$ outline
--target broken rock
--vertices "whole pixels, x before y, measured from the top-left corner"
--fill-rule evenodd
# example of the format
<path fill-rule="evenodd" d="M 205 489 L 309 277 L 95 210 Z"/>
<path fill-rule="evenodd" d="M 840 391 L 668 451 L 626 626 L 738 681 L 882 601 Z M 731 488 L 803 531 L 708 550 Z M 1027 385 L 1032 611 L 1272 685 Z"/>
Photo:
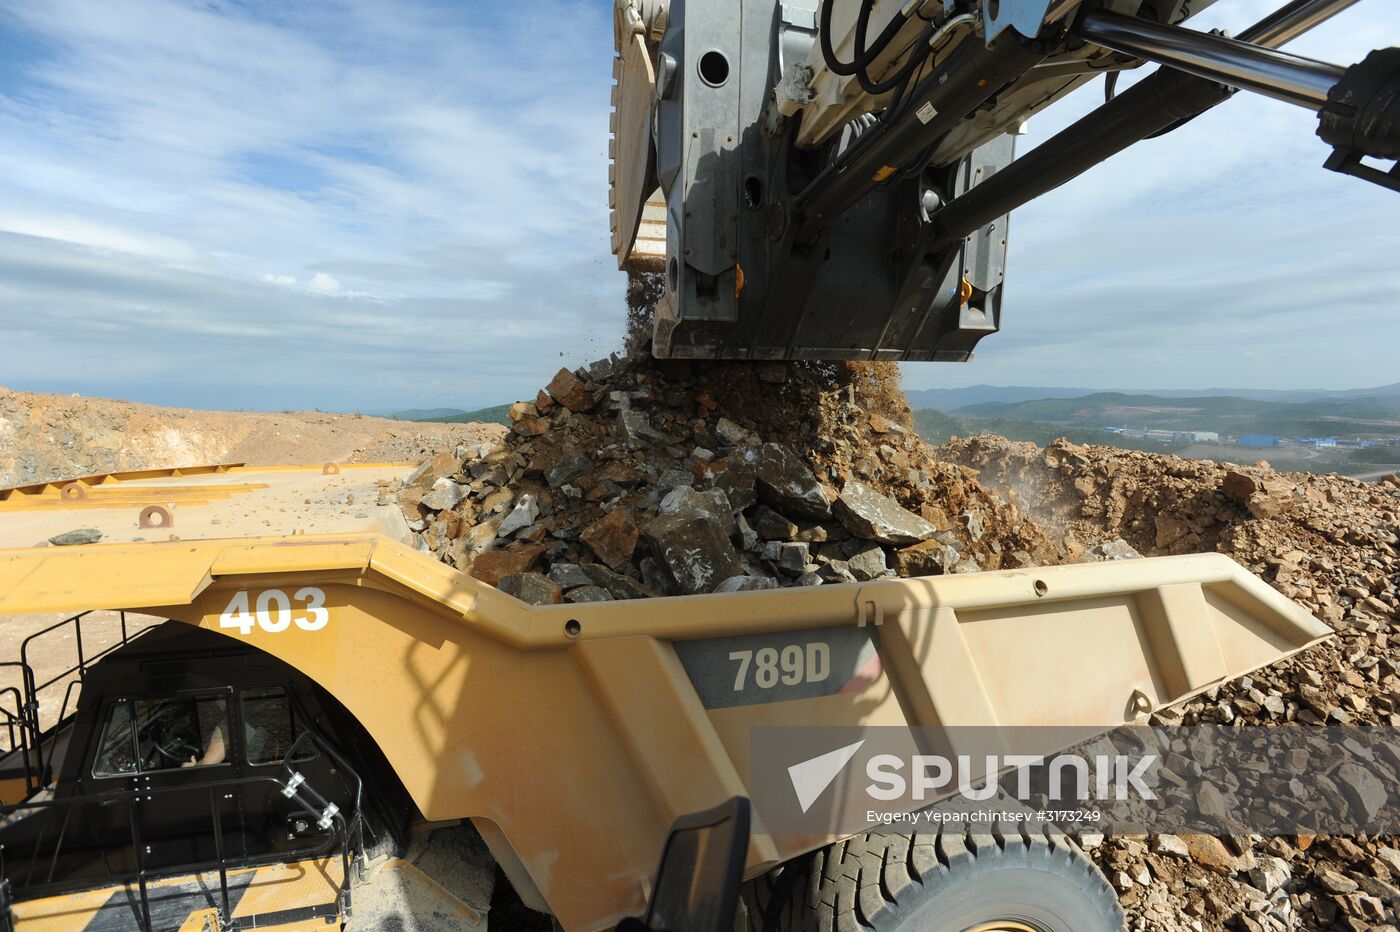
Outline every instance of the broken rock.
<path fill-rule="evenodd" d="M 48 539 L 48 543 L 54 546 L 65 546 L 84 545 L 97 543 L 103 536 L 99 530 L 92 528 L 82 528 L 62 533 Z"/>
<path fill-rule="evenodd" d="M 770 577 L 753 575 L 736 575 L 725 579 L 717 585 L 713 591 L 717 593 L 724 593 L 775 589 L 779 588 L 778 582 Z"/>
<path fill-rule="evenodd" d="M 604 589 L 615 599 L 622 600 L 654 597 L 655 593 L 649 590 L 636 580 L 613 571 L 601 564 L 584 564 L 582 569 L 594 584 Z"/>
<path fill-rule="evenodd" d="M 546 576 L 537 572 L 527 572 L 504 575 L 498 582 L 497 587 L 500 591 L 533 605 L 560 604 L 563 600 L 562 590 Z"/>
<path fill-rule="evenodd" d="M 616 508 L 584 530 L 580 538 L 600 560 L 614 568 L 619 568 L 630 562 L 638 537 L 638 529 L 622 508 Z"/>
<path fill-rule="evenodd" d="M 686 510 L 658 516 L 646 524 L 642 531 L 671 590 L 678 593 L 695 594 L 710 592 L 722 580 L 743 574 L 743 567 L 724 527 L 709 513 L 697 510 Z"/>
<path fill-rule="evenodd" d="M 725 530 L 726 535 L 734 529 L 734 520 L 728 497 L 722 489 L 712 489 L 702 493 L 695 491 L 691 486 L 683 485 L 672 489 L 660 503 L 659 510 L 662 514 L 668 514 L 691 510 L 704 512 L 712 516 Z"/>
<path fill-rule="evenodd" d="M 473 577 L 495 587 L 502 578 L 509 575 L 529 572 L 544 554 L 546 548 L 541 545 L 528 545 L 514 549 L 489 551 L 478 555 L 472 563 L 470 572 Z"/>
<path fill-rule="evenodd" d="M 565 601 L 572 604 L 602 602 L 614 600 L 612 596 L 606 589 L 598 586 L 587 585 L 569 590 L 564 597 Z"/>
<path fill-rule="evenodd" d="M 551 488 L 557 488 L 563 485 L 573 482 L 589 472 L 592 465 L 588 457 L 577 451 L 573 451 L 563 456 L 558 462 L 546 469 L 544 474 L 546 481 Z"/>
<path fill-rule="evenodd" d="M 759 537 L 765 540 L 792 540 L 800 530 L 796 524 L 766 506 L 759 506 L 756 512 L 753 526 Z"/>
<path fill-rule="evenodd" d="M 851 480 L 845 483 L 834 508 L 835 514 L 848 531 L 859 538 L 897 545 L 909 545 L 932 538 L 938 531 L 931 523 L 903 508 L 893 499 L 879 493 L 859 481 Z"/>
<path fill-rule="evenodd" d="M 498 536 L 506 537 L 533 524 L 539 514 L 538 502 L 536 496 L 530 493 L 524 493 L 520 498 L 511 512 L 501 523 L 498 529 Z"/>
<path fill-rule="evenodd" d="M 438 480 L 433 489 L 422 497 L 419 503 L 422 507 L 435 511 L 440 511 L 450 509 L 454 507 L 467 497 L 469 487 L 447 480 Z"/>
<path fill-rule="evenodd" d="M 545 390 L 553 399 L 576 414 L 591 409 L 594 404 L 594 398 L 576 374 L 566 368 L 561 368 L 548 385 Z"/>
<path fill-rule="evenodd" d="M 785 514 L 818 520 L 831 515 L 830 503 L 812 471 L 799 456 L 780 444 L 766 443 L 760 450 L 756 466 L 757 488 L 759 496 L 766 504 Z"/>

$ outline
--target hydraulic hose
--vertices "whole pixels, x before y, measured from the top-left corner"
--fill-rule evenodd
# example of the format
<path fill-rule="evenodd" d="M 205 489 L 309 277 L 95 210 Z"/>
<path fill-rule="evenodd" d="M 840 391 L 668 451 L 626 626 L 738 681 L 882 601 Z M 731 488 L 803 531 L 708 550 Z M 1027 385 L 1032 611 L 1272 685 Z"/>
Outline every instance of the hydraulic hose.
<path fill-rule="evenodd" d="M 856 55 L 852 62 L 843 62 L 839 60 L 831 43 L 831 19 L 834 0 L 822 0 L 818 32 L 820 46 L 824 62 L 829 70 L 836 74 L 846 76 L 859 75 L 881 54 L 902 28 L 908 18 L 902 10 L 896 13 L 869 49 L 863 49 L 869 13 L 875 0 L 863 0 L 856 24 Z"/>

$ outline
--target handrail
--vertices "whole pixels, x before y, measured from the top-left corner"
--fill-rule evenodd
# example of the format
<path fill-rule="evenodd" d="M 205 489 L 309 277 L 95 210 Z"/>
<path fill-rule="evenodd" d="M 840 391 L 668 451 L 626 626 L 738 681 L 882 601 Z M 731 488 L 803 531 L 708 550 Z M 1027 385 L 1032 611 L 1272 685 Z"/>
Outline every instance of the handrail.
<path fill-rule="evenodd" d="M 24 666 L 16 661 L 0 662 L 0 668 L 13 666 L 21 669 L 21 686 L 10 686 L 0 690 L 0 696 L 13 693 L 15 704 L 14 712 L 0 704 L 0 712 L 4 715 L 8 744 L 4 755 L 8 757 L 18 753 L 23 765 L 26 797 L 38 789 L 37 760 L 32 760 L 31 755 L 37 754 L 38 746 L 29 721 L 27 705 L 22 686 L 26 682 Z M 16 732 L 20 738 L 16 742 Z"/>
<path fill-rule="evenodd" d="M 115 642 L 90 655 L 86 652 L 83 637 L 83 622 L 94 610 L 89 610 L 68 617 L 30 634 L 21 641 L 18 661 L 0 661 L 0 667 L 18 667 L 21 683 L 18 689 L 18 722 L 6 711 L 5 725 L 10 729 L 12 751 L 14 747 L 13 730 L 18 727 L 24 736 L 26 794 L 33 793 L 49 778 L 53 752 L 52 747 L 47 761 L 30 761 L 30 754 L 41 754 L 45 732 L 40 717 L 40 693 L 76 673 L 78 678 L 66 686 L 58 718 L 53 727 L 60 728 L 66 720 L 75 685 L 80 686 L 93 664 L 129 643 L 143 632 L 132 635 L 128 628 L 127 613 L 119 609 L 114 620 L 120 627 L 120 636 Z M 33 643 L 43 637 L 72 625 L 77 663 L 41 682 L 29 658 Z M 108 619 L 89 619 L 90 625 Z M 16 687 L 7 687 L 1 695 Z"/>
<path fill-rule="evenodd" d="M 218 790 L 271 783 L 284 796 L 296 800 L 297 787 L 288 792 L 291 781 L 278 776 L 257 775 L 183 785 L 112 790 L 78 797 L 25 802 L 0 808 L 0 814 L 11 815 L 20 811 L 67 810 L 45 879 L 34 884 L 35 860 L 41 852 L 35 847 L 22 883 L 12 881 L 12 891 L 26 896 L 51 895 L 93 885 L 90 877 L 78 882 L 52 880 L 70 815 L 78 807 L 126 805 L 135 870 L 108 871 L 105 879 L 112 883 L 137 883 L 141 908 L 141 924 L 144 932 L 152 932 L 147 882 L 156 878 L 217 870 L 220 876 L 221 922 L 229 922 L 228 865 L 218 807 Z M 139 798 L 197 792 L 207 793 L 214 829 L 215 859 L 167 866 L 152 871 L 144 865 L 144 852 L 136 803 Z M 339 844 L 343 875 L 335 906 L 341 908 L 348 903 L 352 826 L 360 821 L 359 805 L 349 819 L 337 811 L 329 812 L 326 838 L 319 845 L 240 858 L 238 867 L 252 867 L 287 861 L 290 854 L 300 858 L 316 858 L 328 854 Z M 4 849 L 0 846 L 0 874 L 4 865 Z M 351 770 L 356 782 L 358 798 L 359 776 Z M 327 749 L 339 763 L 342 758 Z"/>

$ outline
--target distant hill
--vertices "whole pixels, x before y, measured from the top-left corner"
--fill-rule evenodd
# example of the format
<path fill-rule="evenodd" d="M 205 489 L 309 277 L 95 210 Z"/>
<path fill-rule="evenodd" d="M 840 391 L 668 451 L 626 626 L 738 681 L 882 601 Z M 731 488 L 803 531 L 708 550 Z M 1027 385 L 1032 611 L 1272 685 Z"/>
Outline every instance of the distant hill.
<path fill-rule="evenodd" d="M 487 423 L 510 424 L 508 413 L 510 405 L 504 404 L 470 411 L 462 411 L 448 416 L 422 419 L 448 423 L 467 423 L 476 422 Z"/>
<path fill-rule="evenodd" d="M 1103 392 L 1075 398 L 1052 398 L 1013 402 L 988 402 L 955 409 L 959 418 L 1032 422 L 1066 428 L 1101 429 L 1105 427 L 1215 431 L 1225 434 L 1258 433 L 1285 436 L 1384 437 L 1400 436 L 1400 393 L 1359 395 L 1332 393 L 1318 399 L 1300 402 L 1263 401 L 1229 396 L 1172 396 Z"/>
<path fill-rule="evenodd" d="M 977 405 L 992 403 L 1013 404 L 1030 401 L 1083 398 L 1090 396 L 1112 394 L 1175 399 L 1213 397 L 1229 397 L 1248 400 L 1282 403 L 1301 403 L 1324 400 L 1340 400 L 1400 398 L 1400 383 L 1371 388 L 1340 390 L 1304 389 L 1282 390 L 1214 388 L 1198 390 L 1109 390 L 1088 388 L 978 385 L 958 388 L 909 390 L 905 394 L 914 409 L 932 408 L 944 411 L 955 411 Z"/>
<path fill-rule="evenodd" d="M 387 416 L 393 419 L 411 421 L 445 421 L 468 412 L 462 409 L 454 408 L 433 408 L 429 409 L 410 409 L 392 412 Z"/>

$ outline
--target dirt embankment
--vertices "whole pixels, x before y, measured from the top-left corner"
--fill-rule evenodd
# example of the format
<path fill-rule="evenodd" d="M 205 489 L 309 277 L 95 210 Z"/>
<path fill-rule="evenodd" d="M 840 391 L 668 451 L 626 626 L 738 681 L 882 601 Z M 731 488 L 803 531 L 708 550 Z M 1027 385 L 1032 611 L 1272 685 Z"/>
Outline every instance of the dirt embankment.
<path fill-rule="evenodd" d="M 166 468 L 224 462 L 245 462 L 255 465 L 315 464 L 325 462 L 383 462 L 419 460 L 438 450 L 500 437 L 502 429 L 496 425 L 415 423 L 360 416 L 314 412 L 274 413 L 207 411 L 160 407 L 116 400 L 63 395 L 14 392 L 0 387 L 0 488 L 108 472 L 149 468 Z"/>

